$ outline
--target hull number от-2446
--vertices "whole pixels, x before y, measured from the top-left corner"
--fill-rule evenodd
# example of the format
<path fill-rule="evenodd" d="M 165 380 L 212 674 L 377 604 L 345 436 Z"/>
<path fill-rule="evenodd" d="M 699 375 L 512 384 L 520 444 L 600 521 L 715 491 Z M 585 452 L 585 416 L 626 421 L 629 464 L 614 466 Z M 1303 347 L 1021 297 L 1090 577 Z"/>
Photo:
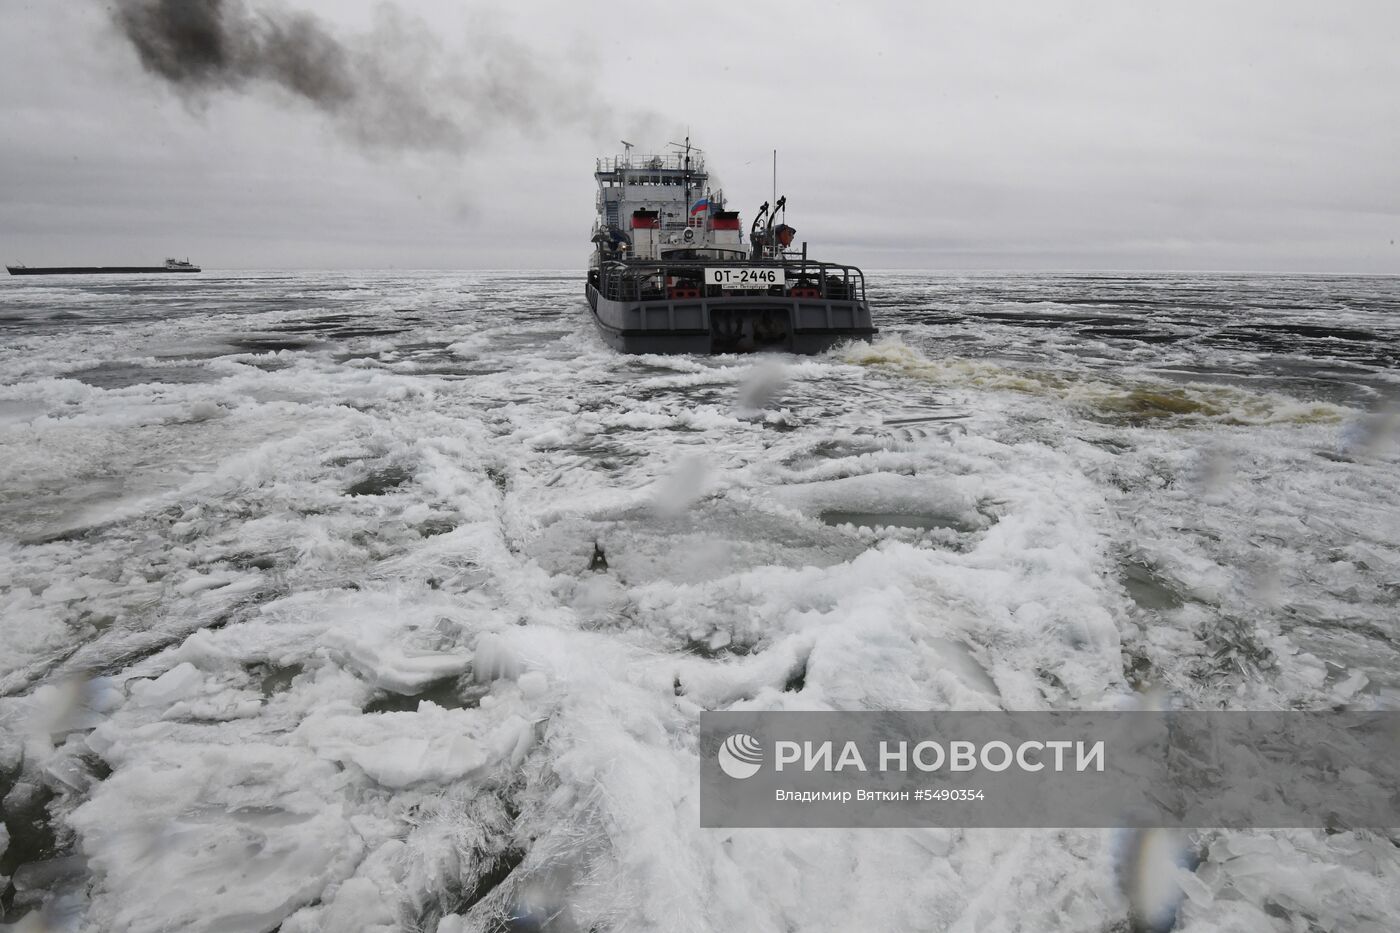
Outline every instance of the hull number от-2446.
<path fill-rule="evenodd" d="M 785 284 L 785 270 L 781 268 L 766 268 L 733 267 L 729 268 L 705 268 L 705 282 L 709 285 L 716 285 L 726 289 L 736 288 L 741 289 L 766 288 L 770 286 Z"/>

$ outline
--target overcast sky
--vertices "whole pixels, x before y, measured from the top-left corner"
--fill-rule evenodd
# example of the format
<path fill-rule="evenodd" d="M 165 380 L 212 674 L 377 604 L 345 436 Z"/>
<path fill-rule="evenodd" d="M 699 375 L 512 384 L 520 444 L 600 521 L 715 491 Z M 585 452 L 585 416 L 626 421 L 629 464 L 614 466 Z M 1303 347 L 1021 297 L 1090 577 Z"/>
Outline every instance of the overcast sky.
<path fill-rule="evenodd" d="M 32 264 L 149 261 L 185 254 L 211 268 L 577 268 L 585 263 L 594 211 L 593 157 L 618 152 L 621 137 L 653 150 L 689 131 L 747 223 L 770 191 L 770 150 L 779 149 L 779 191 L 789 196 L 789 219 L 816 256 L 884 269 L 1193 269 L 1400 272 L 1400 3 L 1226 2 L 631 3 L 523 2 L 497 8 L 454 0 L 223 0 L 285 23 L 298 11 L 316 15 L 325 38 L 349 50 L 350 91 L 321 107 L 263 75 L 182 91 L 148 70 L 112 21 L 123 0 L 0 0 L 0 258 Z M 431 133 L 414 121 L 423 104 Z"/>

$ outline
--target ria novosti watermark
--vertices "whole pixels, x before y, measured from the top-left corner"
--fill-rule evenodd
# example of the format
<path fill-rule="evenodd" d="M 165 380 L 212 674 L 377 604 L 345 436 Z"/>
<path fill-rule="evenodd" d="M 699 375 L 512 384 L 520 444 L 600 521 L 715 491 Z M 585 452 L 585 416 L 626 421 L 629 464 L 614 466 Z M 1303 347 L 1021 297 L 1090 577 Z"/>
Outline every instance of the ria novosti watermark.
<path fill-rule="evenodd" d="M 729 712 L 702 715 L 701 822 L 705 826 L 1302 827 L 1400 827 L 1400 713 L 1284 712 L 1089 712 L 1085 713 L 929 712 Z"/>

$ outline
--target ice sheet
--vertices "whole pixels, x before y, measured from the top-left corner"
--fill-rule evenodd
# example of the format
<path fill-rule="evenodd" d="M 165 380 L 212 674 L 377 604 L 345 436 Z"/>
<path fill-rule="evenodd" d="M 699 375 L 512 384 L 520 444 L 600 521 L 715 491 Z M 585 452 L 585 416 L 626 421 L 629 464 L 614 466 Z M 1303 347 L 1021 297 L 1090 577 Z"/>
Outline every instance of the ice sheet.
<path fill-rule="evenodd" d="M 1114 709 L 1148 691 L 1194 707 L 1266 708 L 1393 705 L 1397 696 L 1396 607 L 1400 592 L 1400 456 L 1387 419 L 1396 379 L 1394 295 L 1386 281 L 878 276 L 882 341 L 812 359 L 617 357 L 589 331 L 575 274 L 211 276 L 112 301 L 60 283 L 27 291 L 0 354 L 0 773 L 6 793 L 45 793 L 52 848 L 41 852 L 10 827 L 6 863 L 28 863 L 51 922 L 102 930 L 492 929 L 507 915 L 556 930 L 1101 930 L 1123 928 L 1141 889 L 1175 906 L 1177 930 L 1360 929 L 1400 913 L 1400 858 L 1390 840 L 1366 833 L 1207 833 L 1188 842 L 1205 861 L 1181 875 L 1167 859 L 1147 887 L 1124 884 L 1125 849 L 1111 833 L 1056 831 L 725 832 L 698 828 L 696 722 L 702 709 Z M 56 302 L 92 305 L 82 329 L 43 323 Z M 1269 313 L 1268 296 L 1309 296 Z"/>

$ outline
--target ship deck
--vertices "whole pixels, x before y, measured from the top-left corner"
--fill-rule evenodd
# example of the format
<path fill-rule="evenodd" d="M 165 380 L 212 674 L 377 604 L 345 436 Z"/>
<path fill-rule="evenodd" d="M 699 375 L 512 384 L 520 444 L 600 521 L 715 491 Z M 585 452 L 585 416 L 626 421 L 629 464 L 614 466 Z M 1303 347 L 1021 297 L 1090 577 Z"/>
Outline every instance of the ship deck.
<path fill-rule="evenodd" d="M 587 292 L 596 325 L 607 344 L 628 353 L 698 353 L 772 351 L 813 354 L 851 340 L 870 340 L 876 332 L 865 297 L 863 273 L 853 266 L 805 260 L 754 262 L 612 260 L 591 271 Z M 731 288 L 709 281 L 727 270 L 782 270 L 782 283 L 753 288 Z"/>

